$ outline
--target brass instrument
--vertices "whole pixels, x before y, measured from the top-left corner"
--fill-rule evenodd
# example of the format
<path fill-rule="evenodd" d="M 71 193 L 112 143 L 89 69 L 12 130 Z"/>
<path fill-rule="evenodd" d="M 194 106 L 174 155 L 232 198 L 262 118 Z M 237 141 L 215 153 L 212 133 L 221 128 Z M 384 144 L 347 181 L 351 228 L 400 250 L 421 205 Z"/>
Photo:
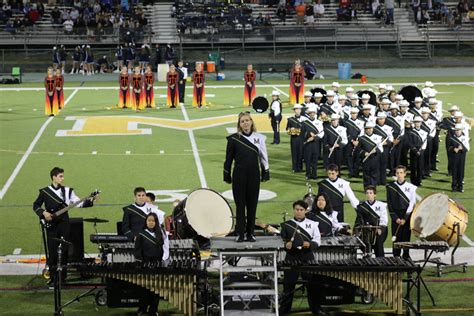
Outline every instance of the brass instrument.
<path fill-rule="evenodd" d="M 288 135 L 293 136 L 299 136 L 301 133 L 301 128 L 299 128 L 291 127 L 288 131 Z"/>

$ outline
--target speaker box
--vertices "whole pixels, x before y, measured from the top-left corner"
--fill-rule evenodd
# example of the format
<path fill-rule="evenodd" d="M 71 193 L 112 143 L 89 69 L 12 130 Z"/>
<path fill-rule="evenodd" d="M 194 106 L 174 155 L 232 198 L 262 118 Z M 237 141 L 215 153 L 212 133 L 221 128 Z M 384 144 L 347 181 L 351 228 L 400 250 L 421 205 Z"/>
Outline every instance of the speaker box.
<path fill-rule="evenodd" d="M 70 218 L 70 228 L 69 239 L 68 241 L 72 243 L 72 246 L 68 247 L 68 262 L 73 263 L 82 262 L 84 259 L 84 237 L 83 218 Z"/>
<path fill-rule="evenodd" d="M 131 307 L 138 307 L 140 298 L 144 299 L 148 297 L 146 289 L 134 284 L 120 280 L 106 278 L 107 304 L 108 308 Z"/>

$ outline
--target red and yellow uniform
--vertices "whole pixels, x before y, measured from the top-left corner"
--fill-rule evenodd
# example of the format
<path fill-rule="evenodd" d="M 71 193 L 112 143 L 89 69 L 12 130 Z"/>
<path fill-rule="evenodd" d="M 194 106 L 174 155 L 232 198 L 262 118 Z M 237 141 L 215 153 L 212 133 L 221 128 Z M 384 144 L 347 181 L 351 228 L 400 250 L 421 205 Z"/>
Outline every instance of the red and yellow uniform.
<path fill-rule="evenodd" d="M 120 92 L 119 93 L 119 102 L 118 107 L 125 108 L 129 108 L 130 106 L 130 77 L 128 73 L 124 74 L 125 73 L 121 73 L 119 77 Z"/>
<path fill-rule="evenodd" d="M 204 71 L 194 71 L 192 76 L 194 85 L 193 97 L 192 106 L 194 107 L 198 106 L 199 107 L 204 106 L 206 105 L 205 92 L 204 84 L 205 80 L 205 76 Z"/>
<path fill-rule="evenodd" d="M 57 100 L 55 97 L 56 85 L 55 81 L 57 77 L 50 75 L 52 76 L 46 76 L 44 80 L 45 88 L 46 92 L 45 101 L 45 115 L 49 116 L 53 115 L 57 115 L 59 111 Z"/>
<path fill-rule="evenodd" d="M 132 79 L 132 87 L 133 91 L 132 98 L 132 109 L 136 110 L 140 110 L 144 109 L 145 105 L 145 96 L 143 92 L 143 78 L 142 74 L 133 74 Z"/>
<path fill-rule="evenodd" d="M 179 77 L 179 73 L 175 71 L 176 72 L 168 72 L 167 75 L 168 90 L 167 93 L 167 106 L 175 108 L 178 103 L 179 105 L 179 92 L 178 85 Z"/>
<path fill-rule="evenodd" d="M 290 75 L 290 89 L 289 100 L 290 104 L 300 104 L 304 99 L 304 71 L 302 67 L 299 67 L 299 69 L 293 68 Z"/>
<path fill-rule="evenodd" d="M 244 100 L 243 105 L 246 106 L 251 106 L 253 100 L 256 96 L 256 90 L 255 86 L 256 72 L 252 70 L 253 71 L 246 71 L 244 74 L 245 85 L 244 90 Z"/>
<path fill-rule="evenodd" d="M 153 72 L 146 72 L 144 76 L 145 84 L 145 104 L 147 108 L 153 108 L 155 107 L 154 88 L 153 89 L 154 81 L 154 76 Z"/>
<path fill-rule="evenodd" d="M 56 93 L 56 97 L 58 105 L 59 110 L 63 109 L 64 107 L 64 93 L 63 89 L 64 85 L 64 76 L 62 75 L 56 75 L 55 82 Z"/>

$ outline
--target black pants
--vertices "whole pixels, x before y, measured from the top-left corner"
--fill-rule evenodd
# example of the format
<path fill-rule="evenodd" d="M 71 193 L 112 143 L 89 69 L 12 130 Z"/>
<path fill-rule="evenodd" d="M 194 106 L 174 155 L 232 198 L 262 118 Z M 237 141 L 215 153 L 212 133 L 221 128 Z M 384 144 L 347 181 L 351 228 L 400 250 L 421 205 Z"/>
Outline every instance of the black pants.
<path fill-rule="evenodd" d="M 252 104 L 252 93 L 253 85 L 249 86 L 248 85 L 246 82 L 245 86 L 246 92 L 247 90 L 247 95 L 249 99 L 245 100 L 245 104 L 248 106 L 251 106 Z M 281 119 L 280 120 L 281 122 Z"/>
<path fill-rule="evenodd" d="M 294 172 L 298 172 L 302 171 L 303 149 L 303 139 L 299 136 L 291 136 L 291 147 L 292 165 L 292 169 Z"/>
<path fill-rule="evenodd" d="M 400 160 L 400 164 L 408 168 L 409 168 L 408 161 L 408 156 L 409 148 L 408 139 L 405 139 L 407 132 L 405 132 L 405 137 L 402 139 L 401 146 Z"/>
<path fill-rule="evenodd" d="M 388 231 L 386 226 L 383 226 L 381 229 L 381 235 L 376 234 L 374 249 L 374 253 L 376 257 L 384 257 L 384 243 L 387 237 L 387 235 Z"/>
<path fill-rule="evenodd" d="M 333 204 L 333 210 L 336 211 L 337 211 L 337 218 L 339 222 L 344 222 L 344 204 Z"/>
<path fill-rule="evenodd" d="M 294 292 L 298 278 L 301 276 L 303 280 L 307 281 L 306 288 L 307 286 L 307 298 L 309 307 L 311 311 L 315 313 L 319 310 L 320 306 L 320 296 L 317 295 L 317 285 L 313 282 L 313 278 L 311 274 L 302 273 L 291 271 L 284 271 L 283 289 L 283 293 L 280 300 L 279 304 L 280 308 L 279 310 L 280 314 L 289 314 L 291 311 L 294 294 Z M 307 259 L 311 259 L 310 257 L 314 258 L 312 253 L 306 255 L 302 258 L 295 256 L 291 256 L 287 254 L 285 259 L 291 258 L 303 262 Z"/>
<path fill-rule="evenodd" d="M 178 84 L 179 98 L 179 102 L 184 104 L 185 96 L 185 90 L 186 84 L 185 80 L 182 80 L 182 83 L 180 80 Z"/>
<path fill-rule="evenodd" d="M 296 103 L 299 104 L 300 102 L 299 98 L 300 96 L 300 92 L 301 86 L 297 87 L 299 86 L 294 86 L 296 95 L 295 98 L 296 96 Z"/>
<path fill-rule="evenodd" d="M 466 152 L 462 151 L 464 152 L 453 153 L 452 156 L 452 162 L 453 160 L 452 169 L 452 188 L 455 189 L 463 189 L 464 172 L 465 168 Z"/>
<path fill-rule="evenodd" d="M 427 147 L 424 153 L 423 170 L 423 176 L 426 176 L 430 174 L 431 172 L 431 160 L 432 150 L 433 138 L 428 136 L 427 143 Z"/>
<path fill-rule="evenodd" d="M 445 139 L 445 147 L 447 155 L 448 165 L 447 163 L 448 175 L 451 176 L 452 174 L 452 166 L 453 162 L 452 155 L 453 157 L 453 152 L 448 150 L 448 142 L 447 142 L 449 133 Z"/>
<path fill-rule="evenodd" d="M 176 104 L 175 103 L 176 98 L 175 100 L 176 89 L 178 89 L 177 85 L 174 85 L 174 88 L 169 87 L 170 91 L 171 105 L 171 107 L 175 107 L 178 105 Z M 179 95 L 179 90 L 178 93 Z"/>
<path fill-rule="evenodd" d="M 402 142 L 401 142 L 397 145 L 392 145 L 392 146 L 389 153 L 390 169 L 390 174 L 393 175 L 395 174 L 395 168 L 399 165 L 401 164 L 400 159 L 402 146 Z"/>
<path fill-rule="evenodd" d="M 376 153 L 377 154 L 373 154 L 364 162 L 363 163 L 363 182 L 365 188 L 369 185 L 371 185 L 376 186 L 380 178 L 380 166 L 379 168 L 380 160 L 380 155 Z"/>
<path fill-rule="evenodd" d="M 64 219 L 57 222 L 53 228 L 46 230 L 47 239 L 48 255 L 47 261 L 50 271 L 52 278 L 54 278 L 57 267 L 58 261 L 58 249 L 59 243 L 51 238 L 59 238 L 63 237 L 65 240 L 69 240 L 70 226 L 69 219 Z M 66 270 L 65 266 L 68 260 L 68 250 L 67 245 L 62 244 L 62 256 L 61 265 L 63 266 L 62 279 L 66 279 Z"/>
<path fill-rule="evenodd" d="M 145 99 L 146 107 L 151 107 L 152 101 L 153 101 L 152 99 L 151 92 L 153 88 L 149 88 L 151 89 L 145 89 Z"/>
<path fill-rule="evenodd" d="M 271 117 L 271 124 L 273 132 L 273 143 L 275 144 L 279 144 L 280 142 L 280 123 L 282 119 L 281 113 L 280 115 L 274 116 Z"/>
<path fill-rule="evenodd" d="M 142 289 L 142 293 L 140 293 L 139 306 L 139 311 L 145 313 L 149 313 L 149 315 L 155 315 L 158 310 L 159 301 L 160 297 L 159 294 L 156 294 L 145 288 L 140 288 Z"/>
<path fill-rule="evenodd" d="M 123 98 L 123 104 L 119 105 L 124 108 L 128 105 L 126 104 L 127 102 L 127 94 L 128 90 L 124 90 L 122 88 L 121 91 Z"/>
<path fill-rule="evenodd" d="M 255 219 L 260 187 L 260 170 L 247 170 L 239 168 L 234 168 L 232 179 L 232 187 L 233 195 L 236 206 L 236 221 L 235 232 L 238 234 L 243 236 L 244 233 L 250 234 L 254 234 Z"/>
<path fill-rule="evenodd" d="M 423 172 L 424 156 L 424 150 L 419 151 L 415 150 L 410 150 L 410 170 L 411 172 L 410 177 L 411 183 L 417 186 L 421 184 Z"/>
<path fill-rule="evenodd" d="M 439 150 L 439 142 L 440 144 L 439 135 L 439 131 L 437 131 L 437 132 L 434 138 L 433 137 L 431 156 L 431 170 L 436 170 L 437 166 L 437 157 Z"/>
<path fill-rule="evenodd" d="M 312 179 L 316 179 L 317 177 L 317 169 L 318 161 L 320 153 L 320 147 L 321 149 L 320 142 L 321 142 L 319 138 L 318 138 L 313 141 L 305 144 L 303 150 L 303 154 L 306 168 L 306 177 Z"/>
<path fill-rule="evenodd" d="M 202 102 L 203 96 L 202 97 L 203 91 L 203 87 L 197 88 L 199 87 L 194 88 L 196 89 L 196 101 L 199 107 L 200 107 L 202 106 Z"/>
<path fill-rule="evenodd" d="M 352 177 L 357 177 L 359 173 L 360 163 L 360 151 L 359 147 L 354 147 L 354 146 L 351 141 L 346 147 L 347 148 L 346 153 L 347 164 L 349 171 L 349 176 Z"/>
<path fill-rule="evenodd" d="M 335 148 L 334 149 L 330 157 L 329 156 L 330 148 L 328 148 L 328 164 L 336 164 L 338 167 L 340 171 L 343 160 L 343 150 L 341 147 Z"/>
<path fill-rule="evenodd" d="M 389 154 L 389 146 L 383 146 L 383 151 L 380 155 L 379 170 L 379 177 L 378 184 L 383 185 L 387 184 L 386 183 L 386 170 L 388 166 Z"/>
<path fill-rule="evenodd" d="M 398 227 L 399 226 L 396 222 L 392 220 L 392 236 L 395 236 L 396 231 L 397 233 L 396 236 L 396 242 L 406 242 L 410 241 L 411 235 L 410 222 L 411 218 L 411 214 L 407 216 L 405 224 L 402 226 Z M 401 252 L 401 248 L 393 248 L 393 255 L 396 256 L 400 256 Z M 409 248 L 403 249 L 403 257 L 408 259 L 409 255 L 409 249 L 407 249 Z M 398 228 L 398 233 L 397 231 L 397 227 Z"/>

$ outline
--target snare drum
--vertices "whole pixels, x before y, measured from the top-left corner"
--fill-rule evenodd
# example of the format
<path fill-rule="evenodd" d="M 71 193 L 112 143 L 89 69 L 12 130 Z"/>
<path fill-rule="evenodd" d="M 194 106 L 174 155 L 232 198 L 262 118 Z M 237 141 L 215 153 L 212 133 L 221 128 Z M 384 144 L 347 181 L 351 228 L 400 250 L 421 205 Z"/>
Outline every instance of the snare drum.
<path fill-rule="evenodd" d="M 455 228 L 454 224 L 459 222 L 459 237 L 463 235 L 466 229 L 468 221 L 468 215 L 466 211 L 459 207 L 459 205 L 445 194 L 441 193 L 434 193 L 425 197 L 415 208 L 411 217 L 411 221 L 410 226 L 416 237 L 420 237 L 429 241 L 445 241 L 451 246 L 455 244 L 458 238 L 458 232 Z"/>
<path fill-rule="evenodd" d="M 231 232 L 234 224 L 232 210 L 227 200 L 218 193 L 210 189 L 201 188 L 190 193 L 187 198 L 182 201 L 174 208 L 173 213 L 174 239 L 195 239 L 199 236 L 208 239 L 214 236 L 226 236 Z"/>

